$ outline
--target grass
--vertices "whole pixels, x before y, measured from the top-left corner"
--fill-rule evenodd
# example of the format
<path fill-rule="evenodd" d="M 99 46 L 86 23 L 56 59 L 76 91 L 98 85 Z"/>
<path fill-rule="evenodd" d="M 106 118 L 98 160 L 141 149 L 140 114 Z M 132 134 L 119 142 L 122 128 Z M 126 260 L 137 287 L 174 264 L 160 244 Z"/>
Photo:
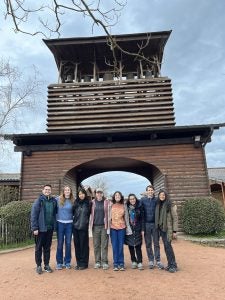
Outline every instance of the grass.
<path fill-rule="evenodd" d="M 9 250 L 19 248 L 23 248 L 27 246 L 35 244 L 34 243 L 34 239 L 31 239 L 20 243 L 6 244 L 8 245 L 2 244 L 0 244 L 0 252 L 4 250 Z"/>
<path fill-rule="evenodd" d="M 221 231 L 216 233 L 208 234 L 204 234 L 188 235 L 191 237 L 202 239 L 225 239 L 225 229 Z"/>

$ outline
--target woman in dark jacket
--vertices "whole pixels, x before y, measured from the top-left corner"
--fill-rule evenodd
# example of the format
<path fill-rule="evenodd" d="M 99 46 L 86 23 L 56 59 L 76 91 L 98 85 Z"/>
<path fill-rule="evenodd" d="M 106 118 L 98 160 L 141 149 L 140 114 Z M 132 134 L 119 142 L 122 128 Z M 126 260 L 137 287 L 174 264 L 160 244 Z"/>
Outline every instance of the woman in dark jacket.
<path fill-rule="evenodd" d="M 143 213 L 142 206 L 140 202 L 137 198 L 135 194 L 129 194 L 128 198 L 127 205 L 129 216 L 129 221 L 132 232 L 132 235 L 127 235 L 125 241 L 125 242 L 128 246 L 131 258 L 132 264 L 132 269 L 134 269 L 138 268 L 139 270 L 143 270 L 142 259 L 142 252 L 141 248 L 142 244 L 142 223 Z"/>
<path fill-rule="evenodd" d="M 88 268 L 89 256 L 89 235 L 88 231 L 89 227 L 89 219 L 91 211 L 91 202 L 88 200 L 86 191 L 83 189 L 79 189 L 77 198 L 75 201 L 73 208 L 74 219 L 73 220 L 73 229 L 74 243 L 76 260 L 77 264 L 75 267 L 76 270 L 83 270 L 87 268 Z"/>
<path fill-rule="evenodd" d="M 176 272 L 177 270 L 177 265 L 176 261 L 175 256 L 171 242 L 172 242 L 172 239 L 176 239 L 176 234 L 178 227 L 178 223 L 177 208 L 176 204 L 170 201 L 167 193 L 165 190 L 161 189 L 158 194 L 158 199 L 155 212 L 155 224 L 158 229 L 163 242 L 166 256 L 167 257 L 168 265 L 165 269 L 166 270 L 172 273 Z"/>

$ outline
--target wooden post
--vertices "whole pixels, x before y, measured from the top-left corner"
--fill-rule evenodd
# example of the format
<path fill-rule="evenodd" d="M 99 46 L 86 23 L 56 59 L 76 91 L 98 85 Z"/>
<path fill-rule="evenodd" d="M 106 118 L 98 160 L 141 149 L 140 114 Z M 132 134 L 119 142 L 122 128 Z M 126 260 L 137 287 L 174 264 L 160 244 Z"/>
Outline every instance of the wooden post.
<path fill-rule="evenodd" d="M 60 64 L 58 78 L 58 83 L 62 83 L 61 73 L 62 71 L 62 61 L 60 61 Z"/>
<path fill-rule="evenodd" d="M 79 63 L 75 63 L 74 76 L 74 82 L 78 82 L 77 74 L 78 70 L 78 67 Z"/>
<path fill-rule="evenodd" d="M 143 61 L 139 60 L 140 68 L 140 78 L 143 78 L 143 69 L 142 62 Z"/>

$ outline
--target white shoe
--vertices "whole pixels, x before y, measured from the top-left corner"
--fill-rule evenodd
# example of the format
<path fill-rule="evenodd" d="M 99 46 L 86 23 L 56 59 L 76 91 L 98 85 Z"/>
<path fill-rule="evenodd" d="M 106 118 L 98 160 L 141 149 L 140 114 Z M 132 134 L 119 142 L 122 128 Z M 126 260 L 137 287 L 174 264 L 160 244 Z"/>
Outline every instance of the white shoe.
<path fill-rule="evenodd" d="M 142 264 L 143 263 L 138 263 L 137 267 L 139 271 L 140 270 L 144 270 L 144 268 Z"/>

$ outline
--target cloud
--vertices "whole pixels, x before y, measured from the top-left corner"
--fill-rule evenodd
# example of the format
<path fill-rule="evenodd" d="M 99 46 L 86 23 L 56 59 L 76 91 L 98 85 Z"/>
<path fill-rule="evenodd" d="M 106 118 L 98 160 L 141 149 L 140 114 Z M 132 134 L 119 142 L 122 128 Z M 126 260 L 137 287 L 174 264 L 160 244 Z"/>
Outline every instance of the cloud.
<path fill-rule="evenodd" d="M 172 79 L 174 105 L 177 125 L 189 125 L 219 123 L 225 123 L 225 111 L 224 107 L 225 99 L 224 87 L 225 77 L 225 34 L 224 1 L 186 0 L 160 0 L 143 0 L 141 1 L 130 1 L 122 12 L 120 20 L 112 29 L 112 34 L 173 30 L 165 48 L 162 69 L 162 75 Z M 35 64 L 46 81 L 46 85 L 57 82 L 57 72 L 53 56 L 39 37 L 35 38 L 13 33 L 10 24 L 0 19 L 1 46 L 0 51 L 0 56 L 10 56 L 14 62 L 23 68 L 31 64 Z M 208 166 L 212 167 L 225 166 L 225 128 L 214 132 L 211 143 L 206 146 L 206 155 Z M 63 37 L 92 36 L 92 23 L 80 16 L 66 18 Z M 32 114 L 27 112 L 24 118 L 24 126 L 20 128 L 21 132 L 30 132 L 45 131 L 46 117 L 45 109 L 47 98 L 47 89 L 43 99 L 45 103 L 39 113 Z M 146 181 L 141 187 L 141 182 L 133 175 L 114 174 L 110 180 L 113 190 L 119 188 L 127 194 L 131 182 L 135 190 L 142 191 Z M 96 25 L 94 29 L 94 35 L 105 35 Z M 8 168 L 19 171 L 15 164 L 9 161 Z"/>

